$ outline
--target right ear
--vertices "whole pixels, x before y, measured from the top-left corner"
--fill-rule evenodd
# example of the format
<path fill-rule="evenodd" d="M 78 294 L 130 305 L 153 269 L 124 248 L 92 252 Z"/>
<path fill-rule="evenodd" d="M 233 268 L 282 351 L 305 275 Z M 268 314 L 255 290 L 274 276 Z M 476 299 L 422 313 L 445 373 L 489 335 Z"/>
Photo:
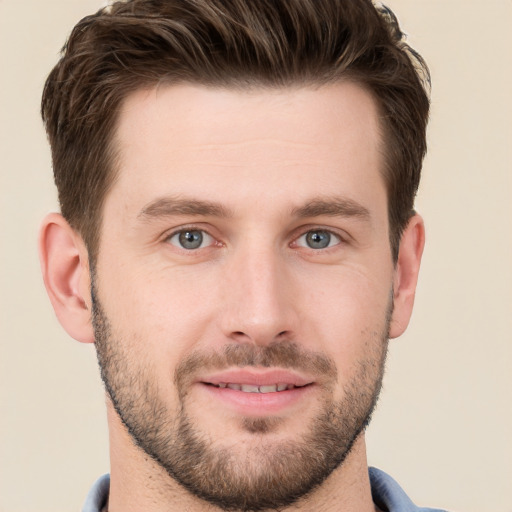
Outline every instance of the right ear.
<path fill-rule="evenodd" d="M 89 267 L 88 252 L 81 236 L 73 230 L 66 220 L 60 214 L 52 213 L 45 217 L 41 227 L 39 241 L 39 254 L 44 283 L 59 322 L 70 336 L 83 343 L 94 343 L 94 330 L 92 326 L 91 312 L 90 274 Z"/>

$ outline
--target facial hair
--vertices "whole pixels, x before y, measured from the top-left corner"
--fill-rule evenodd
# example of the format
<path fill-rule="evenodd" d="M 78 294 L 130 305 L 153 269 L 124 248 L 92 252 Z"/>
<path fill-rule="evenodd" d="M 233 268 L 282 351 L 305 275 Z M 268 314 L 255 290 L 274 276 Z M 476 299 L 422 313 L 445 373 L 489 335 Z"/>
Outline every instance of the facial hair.
<path fill-rule="evenodd" d="M 103 383 L 116 411 L 136 445 L 152 458 L 176 481 L 195 496 L 226 511 L 256 512 L 289 506 L 307 496 L 343 463 L 357 438 L 369 422 L 380 392 L 386 358 L 391 307 L 387 312 L 381 332 L 367 333 L 365 359 L 358 361 L 353 379 L 343 387 L 343 398 L 335 400 L 332 393 L 338 375 L 334 362 L 323 354 L 305 350 L 293 342 L 285 340 L 262 346 L 246 344 L 229 344 L 218 352 L 196 352 L 179 363 L 175 371 L 174 382 L 179 398 L 178 410 L 171 410 L 160 393 L 151 361 L 135 356 L 115 335 L 113 328 L 98 299 L 93 284 L 92 309 L 97 354 Z M 317 375 L 323 384 L 318 413 L 310 422 L 310 427 L 301 437 L 278 442 L 265 439 L 267 434 L 279 429 L 280 418 L 243 418 L 240 426 L 245 432 L 254 434 L 254 441 L 249 447 L 219 446 L 194 421 L 187 408 L 189 384 L 198 371 L 234 367 L 284 367 Z"/>

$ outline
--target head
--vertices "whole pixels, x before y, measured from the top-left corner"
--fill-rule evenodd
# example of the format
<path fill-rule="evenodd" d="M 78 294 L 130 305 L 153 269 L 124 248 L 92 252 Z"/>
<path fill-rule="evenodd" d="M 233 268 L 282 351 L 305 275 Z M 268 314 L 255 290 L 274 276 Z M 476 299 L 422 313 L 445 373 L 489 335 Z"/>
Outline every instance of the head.
<path fill-rule="evenodd" d="M 93 262 L 99 248 L 103 202 L 117 175 L 115 133 L 120 110 L 125 98 L 135 91 L 159 84 L 188 83 L 232 89 L 278 89 L 293 86 L 312 86 L 351 80 L 366 89 L 377 102 L 381 132 L 382 170 L 387 189 L 391 249 L 396 260 L 402 231 L 413 213 L 414 198 L 419 184 L 422 161 L 426 151 L 426 131 L 429 103 L 424 87 L 429 81 L 428 71 L 421 57 L 406 44 L 394 14 L 385 7 L 375 7 L 370 0 L 347 2 L 337 0 L 235 1 L 210 0 L 194 1 L 183 0 L 167 1 L 134 0 L 127 2 L 117 2 L 78 23 L 63 50 L 62 57 L 47 79 L 42 102 L 42 114 L 51 144 L 54 172 L 62 214 L 83 238 Z"/>
<path fill-rule="evenodd" d="M 424 149 L 428 101 L 415 66 L 422 61 L 404 44 L 394 16 L 366 1 L 138 1 L 118 3 L 78 23 L 45 87 L 43 113 L 52 145 L 55 175 L 64 219 L 53 217 L 45 224 L 42 239 L 43 270 L 52 301 L 62 324 L 77 340 L 95 342 L 102 375 L 108 393 L 111 431 L 126 433 L 126 437 L 114 436 L 115 453 L 129 453 L 140 469 L 173 481 L 194 496 L 230 510 L 261 510 L 286 506 L 311 494 L 344 466 L 360 467 L 362 433 L 370 418 L 380 390 L 388 339 L 402 334 L 410 316 L 423 244 L 423 225 L 412 210 Z"/>

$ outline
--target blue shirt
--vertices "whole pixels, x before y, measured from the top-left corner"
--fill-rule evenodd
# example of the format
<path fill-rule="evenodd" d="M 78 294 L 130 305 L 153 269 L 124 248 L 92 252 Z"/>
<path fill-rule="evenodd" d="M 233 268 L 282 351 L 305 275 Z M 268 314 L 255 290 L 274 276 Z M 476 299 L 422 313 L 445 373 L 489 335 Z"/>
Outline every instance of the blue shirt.
<path fill-rule="evenodd" d="M 373 501 L 383 512 L 447 512 L 439 509 L 423 508 L 417 507 L 406 494 L 395 480 L 381 470 L 374 468 L 369 468 L 369 472 Z M 99 478 L 92 487 L 87 497 L 83 507 L 82 512 L 100 512 L 108 498 L 110 478 L 108 474 Z"/>

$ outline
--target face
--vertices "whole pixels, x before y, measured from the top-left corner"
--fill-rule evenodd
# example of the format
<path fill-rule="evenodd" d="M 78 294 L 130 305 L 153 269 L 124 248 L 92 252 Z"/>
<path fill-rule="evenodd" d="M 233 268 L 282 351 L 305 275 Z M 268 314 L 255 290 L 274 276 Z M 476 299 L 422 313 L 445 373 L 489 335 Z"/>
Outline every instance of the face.
<path fill-rule="evenodd" d="M 118 415 L 138 446 L 152 456 L 173 478 L 197 496 L 228 509 L 258 510 L 289 505 L 317 486 L 341 464 L 367 422 L 380 390 L 392 306 L 394 269 L 389 242 L 386 189 L 381 174 L 382 160 L 376 107 L 370 95 L 354 84 L 341 83 L 316 89 L 262 90 L 247 92 L 180 85 L 140 91 L 125 100 L 118 127 L 119 177 L 105 201 L 100 248 L 93 275 L 93 312 L 98 355 L 104 381 Z"/>

